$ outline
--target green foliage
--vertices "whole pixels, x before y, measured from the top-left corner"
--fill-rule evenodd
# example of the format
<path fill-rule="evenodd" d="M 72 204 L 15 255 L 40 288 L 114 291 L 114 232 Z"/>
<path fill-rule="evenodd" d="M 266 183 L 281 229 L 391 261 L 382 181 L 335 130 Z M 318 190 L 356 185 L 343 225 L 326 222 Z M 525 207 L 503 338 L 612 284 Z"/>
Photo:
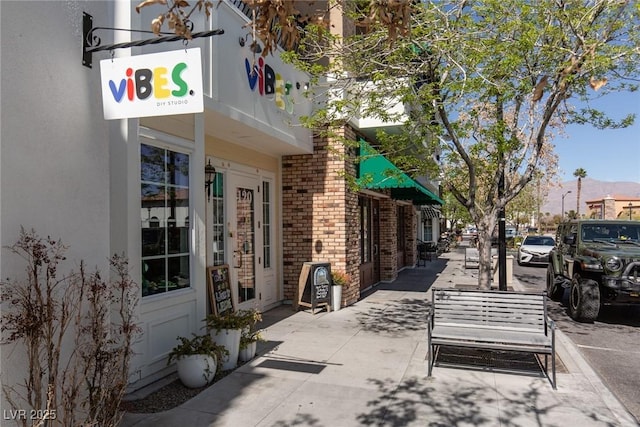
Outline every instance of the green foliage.
<path fill-rule="evenodd" d="M 223 360 L 224 356 L 228 355 L 228 350 L 223 346 L 216 344 L 213 340 L 210 334 L 200 335 L 192 334 L 192 338 L 188 338 L 179 336 L 178 339 L 179 343 L 172 349 L 168 356 L 167 364 L 170 364 L 173 360 L 177 360 L 184 356 L 195 355 L 205 355 L 213 357 L 218 361 Z M 217 365 L 222 366 L 219 362 Z"/>
<path fill-rule="evenodd" d="M 255 342 L 265 341 L 263 334 L 265 330 L 243 330 L 240 341 L 240 350 L 245 349 L 250 343 Z"/>
<path fill-rule="evenodd" d="M 533 5 L 519 0 L 488 0 L 481 2 L 445 1 L 439 2 L 412 2 L 410 34 L 394 37 L 373 24 L 365 31 L 339 39 L 320 28 L 305 34 L 303 45 L 310 48 L 297 52 L 296 61 L 314 65 L 313 78 L 326 88 L 326 107 L 319 108 L 306 124 L 318 129 L 348 123 L 354 117 L 376 118 L 387 122 L 404 121 L 403 126 L 377 138 L 377 149 L 405 171 L 439 177 L 448 191 L 469 214 L 471 222 L 478 224 L 481 238 L 488 239 L 499 214 L 536 176 L 542 175 L 550 182 L 556 174 L 557 161 L 550 143 L 568 121 L 607 127 L 628 126 L 632 120 L 631 116 L 615 121 L 590 107 L 582 111 L 571 105 L 572 99 L 583 102 L 622 90 L 636 90 L 640 73 L 640 10 L 630 2 L 611 2 L 603 0 L 566 4 L 548 0 Z M 489 245 L 481 245 L 481 282 L 490 280 L 490 258 Z M 394 103 L 401 103 L 407 111 L 393 110 Z M 432 159 L 439 152 L 442 163 L 438 165 Z"/>
<path fill-rule="evenodd" d="M 460 203 L 450 192 L 446 191 L 441 196 L 441 197 L 445 203 L 442 207 L 442 213 L 446 219 L 452 222 L 452 228 L 461 228 L 465 225 L 473 222 L 467 209 L 463 206 Z"/>
<path fill-rule="evenodd" d="M 249 309 L 247 310 L 241 310 L 223 315 L 209 314 L 205 319 L 206 327 L 208 331 L 215 330 L 217 333 L 224 329 L 242 329 L 254 326 L 262 319 L 260 312 L 254 309 Z"/>

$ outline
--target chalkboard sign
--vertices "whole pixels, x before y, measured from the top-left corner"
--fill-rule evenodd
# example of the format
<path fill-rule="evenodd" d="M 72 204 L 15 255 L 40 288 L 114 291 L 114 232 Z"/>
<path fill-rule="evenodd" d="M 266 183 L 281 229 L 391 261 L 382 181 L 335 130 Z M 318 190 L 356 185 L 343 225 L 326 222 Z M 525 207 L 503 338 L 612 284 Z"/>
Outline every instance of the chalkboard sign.
<path fill-rule="evenodd" d="M 298 305 L 310 307 L 315 314 L 315 308 L 324 305 L 329 309 L 331 302 L 331 267 L 330 263 L 322 262 L 304 262 L 299 279 L 298 294 Z"/>
<path fill-rule="evenodd" d="M 231 288 L 229 272 L 229 266 L 227 264 L 216 266 L 207 268 L 208 276 L 208 288 L 210 301 L 212 308 L 214 314 L 220 316 L 235 312 L 235 307 L 233 301 L 233 293 Z"/>

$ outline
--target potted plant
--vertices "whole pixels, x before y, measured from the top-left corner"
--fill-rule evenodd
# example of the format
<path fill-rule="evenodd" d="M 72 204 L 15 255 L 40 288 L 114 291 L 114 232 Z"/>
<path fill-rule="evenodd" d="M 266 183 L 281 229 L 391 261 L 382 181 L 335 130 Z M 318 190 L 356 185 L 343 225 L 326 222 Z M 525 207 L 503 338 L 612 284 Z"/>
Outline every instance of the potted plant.
<path fill-rule="evenodd" d="M 257 348 L 257 341 L 264 341 L 263 334 L 263 330 L 255 330 L 251 331 L 247 330 L 243 330 L 241 337 L 240 343 L 240 347 L 239 360 L 245 362 L 250 360 L 255 357 Z"/>
<path fill-rule="evenodd" d="M 209 314 L 205 320 L 207 329 L 216 343 L 225 347 L 228 351 L 228 356 L 223 360 L 222 370 L 227 370 L 234 369 L 237 365 L 240 348 L 240 342 L 243 330 L 249 329 L 261 319 L 260 313 L 256 310 L 241 310 L 221 315 Z"/>
<path fill-rule="evenodd" d="M 262 319 L 261 313 L 256 309 L 250 309 L 248 310 L 242 310 L 238 313 L 244 318 L 244 327 L 241 334 L 240 347 L 240 360 L 245 362 L 251 359 L 255 356 L 257 347 L 257 342 L 263 340 L 262 338 L 261 331 L 257 330 L 257 325 Z"/>
<path fill-rule="evenodd" d="M 341 306 L 342 298 L 342 288 L 348 284 L 350 279 L 346 273 L 339 271 L 332 271 L 331 275 L 332 281 L 332 306 L 334 311 L 340 310 Z"/>
<path fill-rule="evenodd" d="M 218 361 L 222 360 L 227 351 L 223 346 L 217 345 L 209 334 L 203 335 L 199 335 L 193 334 L 192 338 L 178 336 L 179 343 L 170 351 L 167 364 L 170 364 L 175 358 L 177 366 L 178 374 L 181 381 L 186 387 L 193 388 L 197 388 L 202 387 L 210 383 L 214 378 L 219 366 Z"/>

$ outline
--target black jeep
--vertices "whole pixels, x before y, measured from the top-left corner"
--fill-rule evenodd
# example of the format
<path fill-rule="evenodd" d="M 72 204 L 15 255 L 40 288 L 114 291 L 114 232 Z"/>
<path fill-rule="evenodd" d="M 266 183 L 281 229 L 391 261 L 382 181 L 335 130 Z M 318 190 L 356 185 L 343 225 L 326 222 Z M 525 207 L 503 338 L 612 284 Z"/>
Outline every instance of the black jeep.
<path fill-rule="evenodd" d="M 640 304 L 640 221 L 606 220 L 574 220 L 561 224 L 558 228 L 555 248 L 550 253 L 547 275 L 547 292 L 551 299 L 558 300 L 562 298 L 565 288 L 570 288 L 569 303 L 569 313 L 573 320 L 591 322 L 597 319 L 601 305 L 621 305 Z"/>

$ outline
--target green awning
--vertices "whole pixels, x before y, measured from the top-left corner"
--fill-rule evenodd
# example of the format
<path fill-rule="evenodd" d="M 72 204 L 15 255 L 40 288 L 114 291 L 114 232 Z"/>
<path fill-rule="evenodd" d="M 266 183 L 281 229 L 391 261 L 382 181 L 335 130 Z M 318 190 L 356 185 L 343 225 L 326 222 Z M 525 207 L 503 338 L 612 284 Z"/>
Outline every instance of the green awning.
<path fill-rule="evenodd" d="M 358 184 L 368 189 L 381 190 L 387 189 L 391 191 L 392 198 L 400 200 L 412 200 L 414 204 L 420 205 L 439 204 L 445 204 L 440 198 L 425 187 L 408 176 L 382 155 L 364 141 L 361 142 Z"/>

